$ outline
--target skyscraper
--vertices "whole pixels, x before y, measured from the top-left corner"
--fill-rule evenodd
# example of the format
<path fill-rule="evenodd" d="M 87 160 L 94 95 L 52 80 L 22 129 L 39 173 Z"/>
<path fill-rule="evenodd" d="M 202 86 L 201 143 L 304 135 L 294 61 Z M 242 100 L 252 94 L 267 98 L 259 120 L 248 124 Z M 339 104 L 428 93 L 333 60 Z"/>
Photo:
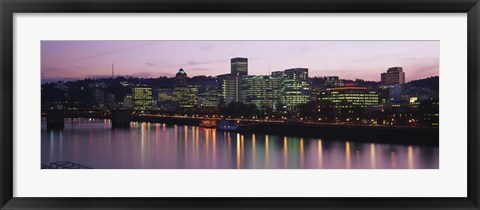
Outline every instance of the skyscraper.
<path fill-rule="evenodd" d="M 223 101 L 227 104 L 234 102 L 240 102 L 245 103 L 246 97 L 246 93 L 245 78 L 248 77 L 248 58 L 243 58 L 237 57 L 231 59 L 231 73 L 229 74 L 221 75 L 217 76 L 221 81 L 222 88 L 221 89 L 221 94 Z"/>
<path fill-rule="evenodd" d="M 187 86 L 187 75 L 185 71 L 181 68 L 180 68 L 176 75 L 175 80 L 175 86 Z"/>
<path fill-rule="evenodd" d="M 311 94 L 311 89 L 310 85 L 308 81 L 308 68 L 294 68 L 292 69 L 287 69 L 281 73 L 277 72 L 273 72 L 271 76 L 280 76 L 281 83 L 280 88 L 280 101 L 282 105 L 287 107 L 288 109 L 292 109 L 297 106 L 301 104 L 306 104 L 310 100 Z"/>
<path fill-rule="evenodd" d="M 198 86 L 196 85 L 189 85 L 187 84 L 188 76 L 187 78 L 187 74 L 181 67 L 177 73 L 175 78 L 176 78 L 175 88 L 174 89 L 174 93 L 175 97 L 178 102 L 179 106 L 180 111 L 189 111 L 197 108 L 198 98 Z"/>
<path fill-rule="evenodd" d="M 231 74 L 234 76 L 243 76 L 248 75 L 248 60 L 247 58 L 243 58 L 237 57 L 231 59 Z"/>
<path fill-rule="evenodd" d="M 223 75 L 217 76 L 221 81 L 221 93 L 222 99 L 226 105 L 232 102 L 240 102 L 241 100 L 241 77 L 239 76 L 234 76 L 230 74 L 226 74 L 228 75 Z"/>
<path fill-rule="evenodd" d="M 220 100 L 220 80 L 214 79 L 216 80 L 209 81 L 204 83 L 199 86 L 199 94 L 198 98 L 199 102 L 198 103 L 201 108 L 205 108 L 210 109 L 216 108 L 219 104 Z"/>
<path fill-rule="evenodd" d="M 271 76 L 252 76 L 254 77 L 249 77 L 245 79 L 246 85 L 246 104 L 255 104 L 257 108 L 261 110 L 269 108 L 277 109 L 279 102 L 279 85 L 280 78 L 275 77 Z"/>
<path fill-rule="evenodd" d="M 388 69 L 387 72 L 381 74 L 381 82 L 386 85 L 403 84 L 405 83 L 405 74 L 402 67 L 392 67 Z"/>

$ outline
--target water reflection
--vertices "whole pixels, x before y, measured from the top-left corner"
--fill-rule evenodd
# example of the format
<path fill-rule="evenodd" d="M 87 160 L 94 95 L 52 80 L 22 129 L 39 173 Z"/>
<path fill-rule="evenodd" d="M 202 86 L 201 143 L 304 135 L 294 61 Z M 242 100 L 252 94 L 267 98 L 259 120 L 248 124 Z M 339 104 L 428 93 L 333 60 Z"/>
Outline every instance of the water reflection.
<path fill-rule="evenodd" d="M 430 147 L 410 145 L 398 145 L 363 143 L 344 140 L 333 140 L 259 134 L 243 134 L 221 131 L 211 128 L 203 128 L 195 126 L 173 125 L 154 123 L 133 122 L 129 129 L 111 129 L 109 120 L 76 119 L 65 121 L 65 129 L 47 131 L 45 122 L 42 122 L 42 162 L 47 165 L 51 162 L 67 160 L 95 168 L 133 168 L 164 169 L 192 168 L 245 169 L 299 169 L 303 168 L 310 169 L 397 169 L 438 168 L 438 147 Z"/>

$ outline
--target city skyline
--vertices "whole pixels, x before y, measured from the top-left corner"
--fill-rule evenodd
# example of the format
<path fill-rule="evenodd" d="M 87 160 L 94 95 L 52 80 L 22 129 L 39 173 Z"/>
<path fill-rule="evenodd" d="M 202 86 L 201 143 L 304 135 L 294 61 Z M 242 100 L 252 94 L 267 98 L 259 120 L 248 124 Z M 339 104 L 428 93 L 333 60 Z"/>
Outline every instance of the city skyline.
<path fill-rule="evenodd" d="M 293 68 L 308 68 L 310 77 L 335 75 L 345 79 L 362 79 L 372 81 L 380 81 L 379 75 L 391 67 L 400 66 L 407 72 L 405 82 L 439 75 L 439 41 L 433 41 L 42 41 L 41 45 L 42 55 L 41 61 L 42 83 L 51 81 L 106 77 L 111 76 L 112 63 L 115 63 L 115 76 L 128 76 L 150 78 L 156 78 L 161 76 L 174 77 L 179 68 L 185 69 L 190 77 L 203 75 L 214 76 L 230 73 L 230 59 L 236 57 L 244 57 L 249 59 L 248 66 L 249 75 L 268 75 L 272 72 Z"/>

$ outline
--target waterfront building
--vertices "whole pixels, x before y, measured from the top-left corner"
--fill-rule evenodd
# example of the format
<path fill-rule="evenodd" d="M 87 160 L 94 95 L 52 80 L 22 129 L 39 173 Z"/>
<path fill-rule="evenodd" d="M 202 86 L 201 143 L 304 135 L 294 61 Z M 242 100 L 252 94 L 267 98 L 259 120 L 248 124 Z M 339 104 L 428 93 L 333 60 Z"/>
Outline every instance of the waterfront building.
<path fill-rule="evenodd" d="M 241 102 L 246 103 L 246 89 L 245 80 L 248 76 L 248 58 L 243 58 L 237 57 L 231 59 L 231 73 L 217 76 L 218 79 L 220 79 L 221 86 L 220 95 L 222 101 L 227 105 L 232 102 Z"/>
<path fill-rule="evenodd" d="M 280 103 L 288 109 L 293 109 L 297 106 L 301 104 L 305 104 L 310 101 L 311 97 L 311 89 L 310 85 L 308 81 L 308 68 L 294 68 L 292 69 L 288 69 L 282 72 L 273 72 L 271 77 L 279 77 L 280 81 Z"/>
<path fill-rule="evenodd" d="M 103 107 L 103 106 L 105 102 L 105 95 L 103 90 L 99 88 L 95 88 L 94 91 L 93 95 L 94 101 L 95 104 L 101 107 Z"/>
<path fill-rule="evenodd" d="M 422 114 L 421 124 L 425 125 L 426 126 L 439 126 L 439 102 L 438 98 L 431 98 L 431 99 L 420 101 L 419 107 Z"/>
<path fill-rule="evenodd" d="M 365 108 L 370 107 L 378 107 L 379 101 L 379 95 L 377 91 L 364 87 L 343 87 L 339 88 L 329 88 L 323 91 L 320 96 L 321 100 L 330 102 L 337 108 L 348 108 L 361 107 Z"/>
<path fill-rule="evenodd" d="M 231 59 L 231 74 L 234 76 L 243 76 L 248 75 L 248 59 L 246 58 L 236 57 Z"/>
<path fill-rule="evenodd" d="M 387 72 L 381 74 L 381 82 L 385 85 L 404 84 L 405 82 L 405 74 L 402 67 L 392 67 L 388 69 Z"/>
<path fill-rule="evenodd" d="M 410 107 L 414 109 L 418 109 L 420 104 L 420 102 L 419 97 L 415 96 L 411 96 L 413 97 L 409 97 L 409 101 Z"/>
<path fill-rule="evenodd" d="M 232 102 L 240 102 L 241 100 L 241 77 L 229 74 L 227 75 L 221 75 L 217 77 L 220 78 L 221 82 L 221 98 L 224 102 L 227 105 Z"/>
<path fill-rule="evenodd" d="M 178 107 L 180 111 L 190 111 L 195 110 L 198 106 L 198 85 L 189 85 L 185 86 L 176 86 L 174 89 L 175 98 L 177 99 L 178 103 Z"/>
<path fill-rule="evenodd" d="M 248 58 L 243 58 L 237 57 L 231 59 L 231 73 L 217 76 L 220 82 L 220 99 L 227 105 L 232 102 L 241 102 L 246 103 L 246 87 L 245 80 L 248 76 Z"/>
<path fill-rule="evenodd" d="M 180 68 L 176 75 L 175 80 L 174 94 L 176 99 L 178 102 L 178 106 L 179 110 L 184 111 L 190 111 L 196 109 L 198 105 L 198 85 L 191 85 L 187 84 L 188 77 L 186 72 L 181 68 Z"/>
<path fill-rule="evenodd" d="M 158 89 L 157 90 L 157 107 L 159 110 L 166 111 L 173 111 L 177 110 L 178 106 L 178 102 L 176 97 L 175 94 L 175 90 L 172 88 L 160 88 Z"/>
<path fill-rule="evenodd" d="M 152 96 L 152 89 L 151 87 L 143 86 L 137 86 L 132 89 L 134 109 L 137 110 L 150 110 L 152 107 L 152 101 L 153 103 Z"/>
<path fill-rule="evenodd" d="M 399 103 L 405 101 L 403 96 L 404 90 L 404 85 L 398 84 L 394 84 L 396 85 L 391 85 L 388 87 L 389 91 L 389 96 L 391 104 L 392 103 Z"/>
<path fill-rule="evenodd" d="M 262 110 L 268 108 L 278 109 L 279 99 L 279 94 L 280 78 L 271 76 L 253 76 L 251 77 L 245 78 L 246 90 L 246 104 L 255 104 L 258 109 Z"/>
<path fill-rule="evenodd" d="M 219 106 L 221 94 L 220 88 L 221 84 L 219 84 L 219 79 L 214 79 L 216 80 L 210 81 L 199 86 L 199 98 L 198 96 L 199 102 L 199 107 L 203 109 L 207 108 L 208 109 L 215 108 Z"/>
<path fill-rule="evenodd" d="M 106 102 L 107 106 L 113 108 L 111 107 L 115 107 L 116 103 L 115 102 L 115 95 L 111 93 L 108 93 L 106 96 Z"/>
<path fill-rule="evenodd" d="M 125 109 L 132 109 L 133 107 L 133 98 L 132 94 L 126 94 L 126 96 L 125 96 L 123 101 L 123 105 Z"/>

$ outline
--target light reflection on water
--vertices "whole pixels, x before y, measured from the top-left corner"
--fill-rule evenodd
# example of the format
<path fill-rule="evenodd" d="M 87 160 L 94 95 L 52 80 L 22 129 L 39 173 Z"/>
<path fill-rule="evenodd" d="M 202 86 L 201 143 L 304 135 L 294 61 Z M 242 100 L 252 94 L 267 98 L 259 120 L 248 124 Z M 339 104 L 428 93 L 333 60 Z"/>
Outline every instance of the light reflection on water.
<path fill-rule="evenodd" d="M 356 142 L 345 140 L 334 140 L 258 134 L 242 134 L 192 126 L 136 122 L 131 124 L 130 129 L 111 129 L 109 120 L 70 119 L 65 121 L 65 129 L 46 131 L 46 123 L 42 120 L 42 163 L 48 165 L 52 162 L 67 160 L 94 168 L 101 169 L 203 169 L 284 169 L 389 169 L 438 168 L 439 162 L 438 147 L 407 145 L 396 145 Z"/>

